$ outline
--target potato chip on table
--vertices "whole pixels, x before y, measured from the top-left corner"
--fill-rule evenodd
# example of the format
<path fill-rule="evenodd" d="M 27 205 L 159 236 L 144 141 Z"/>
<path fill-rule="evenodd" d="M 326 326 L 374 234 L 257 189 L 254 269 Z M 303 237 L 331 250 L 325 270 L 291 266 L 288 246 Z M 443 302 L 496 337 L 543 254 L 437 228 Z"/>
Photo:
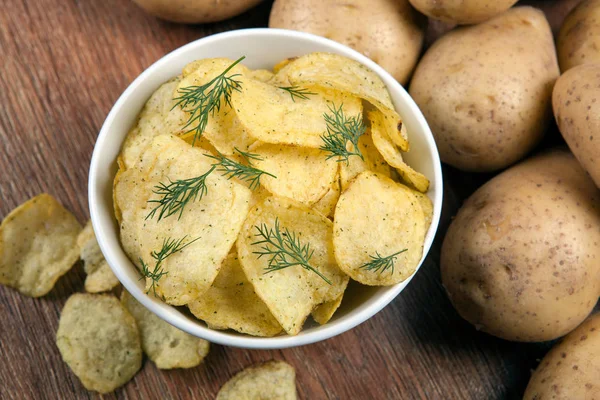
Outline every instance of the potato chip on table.
<path fill-rule="evenodd" d="M 245 222 L 237 242 L 238 255 L 245 274 L 254 287 L 255 292 L 264 302 L 283 328 L 288 334 L 295 335 L 300 331 L 307 317 L 315 307 L 323 303 L 337 299 L 347 286 L 348 278 L 336 265 L 333 253 L 332 238 L 332 223 L 324 216 L 293 200 L 275 196 L 269 198 L 253 207 Z"/>
<path fill-rule="evenodd" d="M 223 176 L 213 167 L 214 159 L 207 157 L 208 153 L 173 136 L 157 136 L 146 150 L 135 167 L 120 174 L 115 187 L 117 203 L 122 213 L 121 239 L 124 249 L 132 261 L 146 275 L 146 289 L 155 293 L 169 304 L 184 305 L 194 300 L 209 289 L 218 273 L 222 262 L 227 256 L 236 239 L 248 212 L 251 192 L 248 188 Z M 183 197 L 189 201 L 182 202 Z"/>
<path fill-rule="evenodd" d="M 282 361 L 271 361 L 260 364 L 254 365 L 245 369 L 234 376 L 222 386 L 216 398 L 218 400 L 296 400 L 297 396 L 295 371 L 293 367 Z"/>
<path fill-rule="evenodd" d="M 79 235 L 77 239 L 77 243 L 80 249 L 80 257 L 84 263 L 84 270 L 86 273 L 85 286 L 85 290 L 90 293 L 96 293 L 108 291 L 119 285 L 119 281 L 104 258 L 97 241 L 92 226 L 91 221 L 88 221 L 84 228 Z"/>
<path fill-rule="evenodd" d="M 159 369 L 191 368 L 199 365 L 208 354 L 210 345 L 208 341 L 198 338 L 180 330 L 161 319 L 141 304 L 130 294 L 124 289 L 121 296 L 121 302 L 134 318 L 140 333 L 142 349 Z"/>
<path fill-rule="evenodd" d="M 86 294 L 77 293 L 71 296 L 67 301 L 61 313 L 58 330 L 56 336 L 56 342 L 63 359 L 87 389 L 103 393 L 108 393 L 128 382 L 137 372 L 141 368 L 142 354 L 139 333 L 134 319 L 115 297 L 110 295 Z"/>
<path fill-rule="evenodd" d="M 333 242 L 336 260 L 340 268 L 353 279 L 365 285 L 392 285 L 403 281 L 413 274 L 422 256 L 424 238 L 426 233 L 425 218 L 419 201 L 410 189 L 382 175 L 368 171 L 360 174 L 340 197 L 335 210 Z"/>
<path fill-rule="evenodd" d="M 210 289 L 198 298 L 188 305 L 191 312 L 198 318 L 205 321 L 211 329 L 229 329 L 255 336 L 262 336 L 267 337 L 279 334 L 282 330 L 280 325 L 263 302 L 256 294 L 252 285 L 245 276 L 238 259 L 235 247 L 224 261 L 218 275 Z"/>
<path fill-rule="evenodd" d="M 12 211 L 2 222 L 0 226 L 0 283 L 12 287 L 29 296 L 38 297 L 47 294 L 54 286 L 55 282 L 73 266 L 79 257 L 79 250 L 77 244 L 77 237 L 82 228 L 77 219 L 54 198 L 47 194 L 41 194 L 29 200 Z"/>

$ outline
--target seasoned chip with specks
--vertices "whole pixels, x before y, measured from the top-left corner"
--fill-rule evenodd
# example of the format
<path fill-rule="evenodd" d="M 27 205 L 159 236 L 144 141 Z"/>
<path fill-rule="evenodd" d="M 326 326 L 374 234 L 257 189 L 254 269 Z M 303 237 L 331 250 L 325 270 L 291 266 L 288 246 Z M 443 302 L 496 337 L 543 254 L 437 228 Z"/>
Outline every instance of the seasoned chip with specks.
<path fill-rule="evenodd" d="M 239 120 L 249 135 L 262 142 L 277 144 L 285 144 L 315 148 L 320 148 L 323 144 L 322 135 L 326 132 L 327 126 L 324 117 L 325 112 L 331 114 L 331 108 L 343 105 L 345 114 L 349 116 L 362 115 L 362 101 L 356 97 L 337 91 L 325 88 L 310 90 L 313 94 L 307 95 L 307 99 L 295 98 L 287 91 L 269 84 L 246 78 L 241 81 L 241 89 L 232 94 L 232 102 Z"/>
<path fill-rule="evenodd" d="M 147 290 L 151 290 L 153 282 L 156 294 L 170 304 L 184 305 L 192 301 L 209 289 L 217 275 L 222 262 L 226 257 L 234 243 L 249 209 L 251 191 L 242 185 L 221 175 L 218 171 L 213 171 L 206 179 L 206 194 L 188 202 L 182 212 L 159 219 L 158 212 L 152 216 L 151 211 L 161 204 L 148 201 L 164 198 L 154 192 L 159 184 L 194 178 L 202 175 L 211 169 L 213 160 L 205 156 L 206 152 L 199 148 L 193 147 L 179 138 L 172 136 L 158 136 L 153 141 L 135 167 L 122 173 L 115 187 L 117 203 L 122 213 L 121 239 L 124 249 L 134 264 L 140 267 L 140 258 L 152 269 L 156 260 L 151 256 L 152 252 L 159 252 L 166 240 L 182 240 L 190 245 L 166 258 L 161 265 L 161 270 L 167 273 L 155 280 L 147 276 Z"/>
<path fill-rule="evenodd" d="M 334 89 L 365 100 L 377 108 L 384 115 L 383 124 L 385 131 L 398 147 L 404 151 L 409 151 L 409 144 L 406 132 L 401 130 L 402 120 L 394 108 L 392 101 L 385 85 L 378 75 L 365 66 L 358 62 L 336 54 L 315 52 L 297 58 L 279 70 L 272 81 L 273 85 L 288 85 L 309 88 Z"/>
<path fill-rule="evenodd" d="M 345 190 L 352 179 L 362 172 L 368 170 L 379 173 L 389 177 L 391 176 L 391 170 L 389 165 L 374 145 L 372 137 L 368 134 L 364 134 L 359 139 L 358 146 L 363 158 L 363 159 L 357 156 L 352 156 L 348 158 L 348 163 L 340 162 L 340 178 L 342 190 Z"/>
<path fill-rule="evenodd" d="M 338 298 L 347 285 L 348 278 L 336 265 L 333 253 L 332 238 L 332 223 L 324 216 L 310 209 L 301 203 L 286 198 L 273 196 L 253 207 L 245 222 L 237 242 L 238 255 L 244 272 L 257 294 L 264 302 L 286 332 L 291 335 L 297 334 L 301 329 L 307 317 L 315 306 Z M 256 253 L 268 248 L 277 250 L 277 246 L 267 243 L 256 243 L 265 240 L 265 236 L 259 233 L 259 227 L 264 232 L 274 232 L 277 226 L 281 227 L 279 238 L 285 242 L 281 245 L 288 253 L 294 253 L 285 243 L 293 242 L 298 251 L 294 254 L 309 255 L 308 263 L 316 272 L 299 265 L 295 265 L 269 272 L 270 255 L 260 256 Z M 276 242 L 277 234 L 268 236 Z M 286 261 L 294 260 L 286 255 Z M 299 250 L 301 246 L 303 250 L 308 246 L 305 252 Z M 331 284 L 327 283 L 325 279 L 329 280 Z"/>
<path fill-rule="evenodd" d="M 337 162 L 332 159 L 327 160 L 327 154 L 321 150 L 312 148 L 269 144 L 262 144 L 252 148 L 252 152 L 261 158 L 253 162 L 254 166 L 275 176 L 263 175 L 261 179 L 261 184 L 274 195 L 286 197 L 293 199 L 308 205 L 314 204 L 328 192 L 337 175 Z"/>
<path fill-rule="evenodd" d="M 360 174 L 341 195 L 336 207 L 334 218 L 334 233 L 333 240 L 335 255 L 339 267 L 353 279 L 366 285 L 392 285 L 403 281 L 413 274 L 421 259 L 426 228 L 424 214 L 419 202 L 410 189 L 382 175 L 367 171 Z"/>
<path fill-rule="evenodd" d="M 387 163 L 396 169 L 404 181 L 419 191 L 424 193 L 428 191 L 430 182 L 424 175 L 414 170 L 403 161 L 400 151 L 396 147 L 389 138 L 383 128 L 383 118 L 382 114 L 376 111 L 368 112 L 369 119 L 371 122 L 371 131 L 373 142 L 375 146 Z"/>
<path fill-rule="evenodd" d="M 236 250 L 232 248 L 232 251 L 224 261 L 219 273 L 210 289 L 187 306 L 196 317 L 205 321 L 211 329 L 229 329 L 255 336 L 274 336 L 281 332 L 282 328 L 264 303 L 256 294 L 252 285 L 247 279 L 240 265 Z"/>
<path fill-rule="evenodd" d="M 237 374 L 224 384 L 217 395 L 216 400 L 297 400 L 295 369 L 288 364 L 282 361 L 270 361 L 265 363 L 255 365 L 247 368 Z"/>
<path fill-rule="evenodd" d="M 87 389 L 103 393 L 108 393 L 123 385 L 131 379 L 141 367 L 142 355 L 139 333 L 134 319 L 115 297 L 110 295 L 88 294 L 77 293 L 71 296 L 67 301 L 61 313 L 56 339 L 57 346 L 64 360 Z"/>
<path fill-rule="evenodd" d="M 311 313 L 312 318 L 318 323 L 322 325 L 326 323 L 330 320 L 341 304 L 343 299 L 343 292 L 338 298 L 328 302 L 322 304 L 316 307 Z"/>
<path fill-rule="evenodd" d="M 127 291 L 123 290 L 121 297 L 122 304 L 131 314 L 135 319 L 140 333 L 143 350 L 159 369 L 191 368 L 199 365 L 208 354 L 210 345 L 208 341 L 196 337 L 182 331 L 161 319 L 141 304 Z"/>
<path fill-rule="evenodd" d="M 418 199 L 424 214 L 425 218 L 425 226 L 426 232 L 431 224 L 433 216 L 434 209 L 433 208 L 433 204 L 430 198 L 425 194 L 415 190 L 412 190 L 412 192 Z"/>
<path fill-rule="evenodd" d="M 12 211 L 0 224 L 0 283 L 12 287 L 29 296 L 38 297 L 45 295 L 53 288 L 56 281 L 72 267 L 79 257 L 79 250 L 77 244 L 77 237 L 82 228 L 77 219 L 54 198 L 48 194 L 41 194 L 29 200 Z"/>
<path fill-rule="evenodd" d="M 327 217 L 333 217 L 333 213 L 341 192 L 340 182 L 338 173 L 335 178 L 327 192 L 317 202 L 312 205 L 312 209 L 319 212 L 323 215 Z"/>
<path fill-rule="evenodd" d="M 90 293 L 96 293 L 108 291 L 119 285 L 119 281 L 104 258 L 96 239 L 91 222 L 89 220 L 77 238 L 77 243 L 80 249 L 81 258 L 84 262 L 84 269 L 87 275 L 85 281 L 85 290 Z"/>

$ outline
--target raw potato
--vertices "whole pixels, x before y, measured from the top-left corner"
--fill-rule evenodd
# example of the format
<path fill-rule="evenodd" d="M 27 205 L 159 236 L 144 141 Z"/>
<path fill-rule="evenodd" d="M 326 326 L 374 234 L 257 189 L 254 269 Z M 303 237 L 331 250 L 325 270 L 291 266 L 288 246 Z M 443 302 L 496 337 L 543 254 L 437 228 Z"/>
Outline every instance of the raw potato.
<path fill-rule="evenodd" d="M 542 12 L 530 7 L 516 7 L 480 25 L 456 29 L 443 36 L 428 50 L 418 65 L 410 85 L 410 93 L 423 112 L 432 130 L 443 161 L 462 170 L 481 172 L 501 169 L 519 160 L 535 146 L 543 135 L 550 119 L 550 102 L 553 85 L 559 73 L 551 30 Z"/>
<path fill-rule="evenodd" d="M 547 400 L 596 399 L 600 398 L 600 342 L 600 312 L 589 318 L 575 330 L 568 335 L 545 356 L 531 378 L 524 396 L 524 400 Z"/>
<path fill-rule="evenodd" d="M 251 283 L 247 279 L 241 267 L 236 251 L 233 249 L 224 261 L 219 273 L 210 289 L 197 299 L 188 305 L 191 312 L 198 318 L 204 320 L 211 329 L 231 329 L 254 336 L 274 336 L 280 333 L 282 329 L 265 304 L 256 294 Z"/>
<path fill-rule="evenodd" d="M 162 135 L 155 138 L 135 166 L 119 175 L 115 188 L 117 203 L 122 213 L 122 221 L 120 226 L 121 242 L 130 259 L 140 268 L 140 258 L 152 269 L 156 263 L 150 253 L 160 250 L 165 239 L 180 240 L 187 237 L 184 243 L 197 240 L 182 251 L 168 257 L 161 265 L 166 273 L 155 285 L 156 293 L 171 305 L 184 305 L 192 301 L 208 290 L 218 273 L 221 263 L 227 256 L 236 239 L 249 209 L 251 191 L 242 185 L 224 177 L 218 172 L 211 173 L 206 180 L 207 194 L 200 200 L 190 201 L 179 219 L 177 214 L 158 220 L 158 213 L 152 218 L 146 218 L 157 204 L 147 202 L 158 197 L 153 191 L 158 183 L 192 178 L 205 174 L 211 167 L 213 160 L 205 156 L 205 151 L 192 147 L 178 137 Z M 151 290 L 152 278 L 146 278 L 146 289 Z"/>
<path fill-rule="evenodd" d="M 217 395 L 216 400 L 296 400 L 297 398 L 295 369 L 284 361 L 270 361 L 265 363 L 255 365 L 247 368 L 237 374 L 224 384 Z"/>
<path fill-rule="evenodd" d="M 425 20 L 421 15 L 414 11 L 407 0 L 374 0 L 367 2 L 356 0 L 278 0 L 273 4 L 268 27 L 298 30 L 320 35 L 348 46 L 362 53 L 380 65 L 402 84 L 406 83 L 416 65 L 423 43 Z"/>
<path fill-rule="evenodd" d="M 560 67 L 563 73 L 577 65 L 600 62 L 600 0 L 587 0 L 580 3 L 565 19 L 559 33 L 557 40 L 557 50 Z"/>
<path fill-rule="evenodd" d="M 508 340 L 531 342 L 551 340 L 568 333 L 584 320 L 596 304 L 600 291 L 600 192 L 571 154 L 566 151 L 555 151 L 528 160 L 500 174 L 476 191 L 464 204 L 448 230 L 442 247 L 441 262 L 442 281 L 454 306 L 461 316 L 481 330 Z"/>
<path fill-rule="evenodd" d="M 57 345 L 63 359 L 68 365 L 86 388 L 101 393 L 109 393 L 129 381 L 141 367 L 142 355 L 139 333 L 134 319 L 114 296 L 108 295 L 86 294 L 76 293 L 68 299 L 61 313 L 56 339 Z"/>
<path fill-rule="evenodd" d="M 600 64 L 588 64 L 578 66 L 564 73 L 556 82 L 553 93 L 553 105 L 555 118 L 562 135 L 579 162 L 590 175 L 598 187 L 600 187 L 600 102 L 596 102 L 600 97 Z"/>
<path fill-rule="evenodd" d="M 255 292 L 264 302 L 286 332 L 291 335 L 295 335 L 301 330 L 306 318 L 316 306 L 338 298 L 347 287 L 348 277 L 336 266 L 332 243 L 332 223 L 319 213 L 314 212 L 301 203 L 286 198 L 273 196 L 253 207 L 245 222 L 237 242 L 238 255 L 245 274 L 254 287 Z M 296 235 L 302 246 L 309 244 L 312 255 L 309 261 L 310 265 L 333 283 L 330 285 L 317 274 L 298 265 L 266 273 L 269 262 L 269 256 L 258 257 L 254 252 L 261 250 L 265 244 L 252 244 L 264 238 L 257 235 L 257 227 L 265 225 L 269 229 L 274 229 L 277 220 L 283 235 L 286 228 Z"/>
<path fill-rule="evenodd" d="M 507 10 L 517 2 L 517 0 L 445 0 L 441 1 L 437 0 L 408 0 L 417 10 L 431 18 L 441 20 L 448 23 L 467 24 L 475 24 L 483 22 Z"/>
<path fill-rule="evenodd" d="M 79 256 L 79 251 L 76 242 L 81 226 L 74 216 L 67 210 L 54 198 L 48 194 L 41 194 L 29 200 L 12 211 L 0 224 L 0 283 L 17 289 L 23 294 L 33 297 L 40 297 L 50 292 L 57 280 L 73 267 Z"/>
<path fill-rule="evenodd" d="M 252 162 L 254 166 L 275 176 L 276 178 L 266 175 L 261 176 L 261 184 L 274 195 L 286 197 L 299 201 L 307 205 L 313 205 L 328 192 L 337 176 L 338 165 L 334 159 L 327 160 L 328 154 L 321 150 L 310 148 L 269 144 L 262 144 L 252 148 L 252 153 L 258 154 L 261 159 Z"/>
<path fill-rule="evenodd" d="M 119 281 L 104 258 L 96 239 L 91 222 L 89 220 L 77 238 L 77 243 L 80 249 L 81 258 L 84 263 L 84 269 L 87 275 L 84 283 L 86 291 L 90 293 L 96 293 L 108 291 L 119 285 Z"/>
<path fill-rule="evenodd" d="M 121 302 L 134 318 L 139 329 L 143 350 L 159 369 L 191 368 L 199 365 L 208 354 L 210 345 L 206 340 L 200 339 L 184 332 L 164 321 L 137 301 L 134 297 L 124 289 L 121 296 Z"/>
<path fill-rule="evenodd" d="M 333 242 L 335 257 L 339 267 L 353 279 L 365 285 L 392 285 L 403 281 L 413 274 L 421 259 L 425 234 L 425 218 L 419 202 L 410 189 L 382 175 L 368 171 L 360 174 L 342 194 L 337 204 L 334 217 Z M 398 253 L 392 269 L 375 271 L 368 270 L 362 267 L 378 254 L 383 258 Z"/>
<path fill-rule="evenodd" d="M 262 0 L 191 0 L 135 0 L 133 1 L 149 13 L 162 19 L 174 22 L 191 24 L 217 22 L 231 18 L 240 14 L 259 4 Z"/>

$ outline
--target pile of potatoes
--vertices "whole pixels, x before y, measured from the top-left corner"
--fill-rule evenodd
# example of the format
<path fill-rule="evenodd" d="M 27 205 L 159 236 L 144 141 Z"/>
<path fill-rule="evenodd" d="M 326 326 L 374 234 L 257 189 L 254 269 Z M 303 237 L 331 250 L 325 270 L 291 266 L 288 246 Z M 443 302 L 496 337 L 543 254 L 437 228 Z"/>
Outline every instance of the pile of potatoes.
<path fill-rule="evenodd" d="M 524 396 L 528 399 L 561 399 L 600 398 L 600 313 L 590 317 L 600 295 L 600 88 L 600 0 L 584 0 L 566 17 L 555 42 L 547 19 L 541 11 L 527 6 L 513 7 L 515 0 L 274 0 L 268 26 L 310 32 L 341 42 L 368 56 L 390 72 L 409 92 L 424 114 L 435 137 L 442 161 L 462 171 L 500 173 L 476 191 L 463 205 L 448 229 L 442 248 L 441 261 L 442 282 L 457 312 L 478 329 L 506 340 L 527 342 L 548 341 L 567 335 L 541 362 Z M 134 0 L 143 6 L 167 19 L 189 22 L 210 22 L 238 14 L 261 1 L 153 0 Z M 535 149 L 552 123 L 552 115 L 569 148 L 554 148 L 521 161 Z M 459 26 L 440 37 L 422 54 L 427 17 Z M 156 5 L 171 5 L 170 15 Z"/>

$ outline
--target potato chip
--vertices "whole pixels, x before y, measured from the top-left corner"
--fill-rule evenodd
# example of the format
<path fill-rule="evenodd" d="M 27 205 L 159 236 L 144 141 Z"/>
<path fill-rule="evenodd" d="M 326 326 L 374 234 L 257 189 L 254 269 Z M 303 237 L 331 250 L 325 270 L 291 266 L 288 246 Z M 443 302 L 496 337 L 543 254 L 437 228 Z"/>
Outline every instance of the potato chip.
<path fill-rule="evenodd" d="M 335 178 L 327 192 L 317 202 L 313 204 L 311 208 L 316 211 L 327 217 L 333 217 L 333 213 L 341 192 L 339 177 L 339 173 Z"/>
<path fill-rule="evenodd" d="M 139 157 L 155 136 L 162 134 L 174 133 L 178 131 L 178 126 L 184 121 L 173 121 L 167 119 L 168 114 L 175 103 L 174 99 L 174 93 L 180 81 L 181 77 L 176 77 L 160 86 L 152 95 L 143 108 L 134 127 L 130 130 L 122 146 L 121 157 L 124 169 L 128 169 L 133 167 L 139 159 Z"/>
<path fill-rule="evenodd" d="M 425 218 L 418 200 L 408 188 L 382 175 L 367 171 L 360 174 L 340 197 L 335 211 L 333 240 L 335 255 L 339 267 L 353 279 L 366 285 L 391 285 L 401 282 L 413 274 L 422 256 L 425 233 Z"/>
<path fill-rule="evenodd" d="M 391 141 L 382 128 L 382 115 L 375 111 L 367 113 L 371 123 L 371 133 L 374 145 L 389 165 L 397 169 L 398 172 L 404 181 L 423 193 L 427 192 L 429 187 L 429 181 L 425 176 L 408 166 L 403 160 L 400 152 Z"/>
<path fill-rule="evenodd" d="M 259 69 L 255 70 L 249 71 L 247 75 L 251 78 L 262 82 L 267 82 L 271 80 L 274 76 L 274 72 L 264 69 Z"/>
<path fill-rule="evenodd" d="M 295 369 L 284 361 L 270 361 L 268 362 L 254 365 L 245 369 L 237 374 L 223 385 L 217 395 L 216 400 L 296 400 L 297 398 Z"/>
<path fill-rule="evenodd" d="M 312 148 L 300 147 L 272 144 L 262 144 L 256 147 L 252 147 L 252 152 L 260 156 L 259 160 L 253 161 L 254 166 L 275 176 L 262 175 L 260 183 L 268 190 L 275 195 L 291 198 L 308 205 L 314 204 L 327 193 L 337 174 L 337 162 L 331 159 L 327 160 L 327 154 L 321 150 Z"/>
<path fill-rule="evenodd" d="M 140 303 L 124 289 L 121 295 L 121 302 L 134 318 L 140 333 L 142 349 L 159 369 L 190 368 L 197 366 L 202 362 L 209 352 L 210 343 L 203 339 L 198 338 L 182 331 L 166 322 L 150 311 Z"/>
<path fill-rule="evenodd" d="M 220 153 L 227 155 L 233 155 L 236 147 L 244 152 L 256 139 L 249 137 L 244 127 L 239 121 L 235 111 L 221 98 L 221 106 L 210 114 L 206 127 L 201 136 L 207 139 Z M 175 91 L 175 97 L 180 95 L 178 91 L 186 87 L 206 85 L 228 68 L 235 61 L 224 58 L 215 58 L 196 61 L 186 66 L 183 79 L 179 82 Z M 184 130 L 177 132 L 164 132 L 172 134 L 190 136 L 184 132 L 194 129 L 197 123 L 190 124 L 187 128 L 183 128 L 191 115 L 178 106 L 169 112 L 167 119 L 171 126 L 181 126 Z M 238 64 L 226 75 L 231 76 L 240 74 L 233 79 L 241 81 L 243 77 L 252 73 L 245 66 Z M 196 132 L 192 132 L 192 140 Z"/>
<path fill-rule="evenodd" d="M 365 100 L 380 110 L 385 117 L 383 121 L 386 132 L 403 151 L 408 151 L 409 147 L 408 138 L 404 135 L 406 131 L 401 131 L 402 121 L 395 109 L 389 94 L 385 85 L 378 75 L 365 66 L 358 62 L 336 54 L 315 52 L 299 57 L 278 71 L 275 77 L 272 81 L 274 85 L 288 85 L 312 88 L 317 87 L 337 90 Z"/>
<path fill-rule="evenodd" d="M 322 304 L 316 307 L 311 313 L 312 318 L 321 325 L 326 324 L 330 320 L 341 304 L 343 297 L 343 292 L 338 298 L 328 302 Z"/>
<path fill-rule="evenodd" d="M 427 195 L 418 191 L 412 190 L 412 192 L 416 197 L 419 201 L 425 217 L 425 229 L 427 232 L 432 221 L 434 211 L 432 202 Z"/>
<path fill-rule="evenodd" d="M 33 297 L 39 297 L 48 293 L 54 286 L 55 282 L 73 266 L 79 257 L 79 253 L 76 242 L 81 226 L 74 216 L 49 194 L 41 194 L 29 200 L 12 211 L 0 224 L 0 283 L 14 288 L 26 295 Z"/>
<path fill-rule="evenodd" d="M 334 90 L 324 89 L 311 90 L 314 94 L 307 95 L 308 99 L 293 98 L 289 92 L 269 84 L 249 79 L 243 79 L 240 90 L 232 93 L 232 101 L 238 117 L 250 136 L 266 143 L 295 145 L 314 148 L 319 148 L 324 144 L 321 137 L 326 131 L 325 113 L 331 114 L 331 106 L 339 107 L 343 105 L 344 113 L 349 116 L 362 115 L 362 102 L 357 98 Z"/>
<path fill-rule="evenodd" d="M 196 317 L 205 321 L 211 329 L 230 329 L 255 336 L 274 336 L 281 332 L 282 328 L 266 306 L 256 294 L 252 285 L 247 279 L 240 265 L 236 251 L 233 249 L 224 261 L 218 275 L 210 289 L 187 306 Z"/>
<path fill-rule="evenodd" d="M 277 63 L 273 68 L 273 73 L 276 74 L 283 68 L 291 62 L 298 58 L 299 57 L 290 57 L 292 58 L 287 58 Z"/>
<path fill-rule="evenodd" d="M 345 190 L 348 186 L 351 180 L 355 178 L 359 174 L 367 170 L 380 173 L 390 178 L 391 174 L 390 166 L 380 154 L 374 145 L 370 134 L 363 134 L 359 139 L 358 146 L 363 158 L 363 159 L 357 156 L 352 156 L 348 158 L 348 163 L 344 162 L 339 162 L 340 170 L 340 179 L 342 190 Z"/>
<path fill-rule="evenodd" d="M 305 320 L 315 306 L 338 298 L 347 285 L 348 277 L 336 266 L 332 246 L 332 223 L 322 215 L 291 199 L 273 196 L 253 207 L 245 222 L 237 242 L 238 255 L 245 274 L 257 293 L 287 333 L 293 335 L 300 331 Z M 309 266 L 315 270 L 310 270 L 299 264 L 268 272 L 270 255 L 260 257 L 256 252 L 264 251 L 265 247 L 272 250 L 282 249 L 283 261 L 290 263 L 294 260 L 308 260 Z M 283 240 L 277 246 L 272 243 L 255 244 L 266 237 L 259 235 L 259 227 L 272 241 Z M 270 235 L 267 231 L 274 233 L 278 225 L 280 229 L 279 234 Z M 332 283 L 327 283 L 319 274 Z M 294 243 L 292 251 L 290 242 Z"/>
<path fill-rule="evenodd" d="M 176 136 L 156 136 L 135 167 L 121 174 L 115 188 L 118 205 L 122 212 L 121 239 L 124 249 L 130 258 L 139 268 L 142 260 L 152 269 L 156 260 L 150 256 L 152 252 L 159 252 L 167 240 L 190 244 L 181 251 L 171 255 L 162 262 L 161 270 L 167 273 L 157 279 L 147 278 L 147 290 L 152 289 L 169 304 L 184 305 L 192 301 L 208 290 L 218 273 L 221 263 L 225 259 L 236 239 L 249 209 L 251 191 L 242 185 L 226 178 L 215 170 L 206 179 L 206 194 L 188 202 L 182 212 L 158 220 L 158 215 L 149 215 L 159 204 L 148 201 L 158 201 L 163 197 L 153 192 L 158 184 L 199 177 L 210 170 L 213 162 L 202 149 L 192 147 Z"/>
<path fill-rule="evenodd" d="M 97 293 L 111 290 L 119 284 L 119 281 L 104 258 L 96 239 L 91 222 L 89 220 L 77 238 L 77 243 L 80 249 L 81 258 L 84 262 L 84 269 L 86 273 L 85 286 L 85 290 L 90 293 Z"/>
<path fill-rule="evenodd" d="M 131 379 L 141 367 L 142 355 L 139 333 L 134 319 L 114 296 L 109 295 L 87 294 L 75 293 L 68 299 L 61 313 L 56 339 L 57 345 L 63 359 L 87 389 L 103 393 L 108 393 L 123 385 Z"/>

